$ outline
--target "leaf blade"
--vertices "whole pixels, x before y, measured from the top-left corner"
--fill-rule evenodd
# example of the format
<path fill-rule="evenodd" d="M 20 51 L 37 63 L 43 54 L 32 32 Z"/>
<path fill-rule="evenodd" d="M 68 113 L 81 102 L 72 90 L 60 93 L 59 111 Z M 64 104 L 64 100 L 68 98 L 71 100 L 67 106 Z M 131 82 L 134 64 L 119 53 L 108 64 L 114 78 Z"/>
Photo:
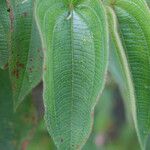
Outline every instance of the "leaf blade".
<path fill-rule="evenodd" d="M 13 17 L 13 21 L 11 23 L 11 51 L 9 57 L 9 68 L 10 76 L 12 84 L 13 93 L 14 105 L 15 110 L 23 100 L 38 83 L 40 82 L 42 74 L 43 54 L 41 46 L 41 41 L 37 26 L 34 19 L 32 10 L 33 8 L 33 3 L 31 0 L 23 2 L 21 1 L 19 2 L 15 0 L 12 0 L 11 3 Z"/>
<path fill-rule="evenodd" d="M 131 78 L 133 82 L 134 93 L 135 97 L 135 105 L 133 102 L 132 107 L 135 107 L 134 119 L 137 131 L 137 132 L 141 146 L 142 149 L 145 149 L 148 136 L 149 136 L 149 130 L 150 126 L 149 121 L 150 119 L 149 114 L 150 110 L 148 106 L 149 106 L 149 99 L 150 95 L 149 90 L 150 82 L 149 78 L 150 66 L 150 43 L 149 45 L 150 37 L 150 28 L 147 26 L 150 22 L 150 12 L 147 6 L 146 5 L 145 1 L 142 0 L 138 1 L 133 0 L 131 1 L 121 1 L 117 0 L 113 5 L 114 10 L 116 14 L 119 24 L 120 34 L 128 62 L 130 71 L 131 73 Z M 146 20 L 143 18 L 147 18 Z"/>
<path fill-rule="evenodd" d="M 44 73 L 44 91 L 45 113 L 45 118 L 48 128 L 48 130 L 53 138 L 58 149 L 80 149 L 89 135 L 91 128 L 92 119 L 91 114 L 95 105 L 98 94 L 103 88 L 104 82 L 104 77 L 106 72 L 108 55 L 107 42 L 107 24 L 105 18 L 105 12 L 102 4 L 97 1 L 93 2 L 91 1 L 87 2 L 79 1 L 81 2 L 72 1 L 72 3 L 65 1 L 44 1 L 36 1 L 36 14 L 38 17 L 39 25 L 41 29 L 41 34 L 43 34 L 43 43 L 46 48 L 45 59 L 46 70 Z"/>

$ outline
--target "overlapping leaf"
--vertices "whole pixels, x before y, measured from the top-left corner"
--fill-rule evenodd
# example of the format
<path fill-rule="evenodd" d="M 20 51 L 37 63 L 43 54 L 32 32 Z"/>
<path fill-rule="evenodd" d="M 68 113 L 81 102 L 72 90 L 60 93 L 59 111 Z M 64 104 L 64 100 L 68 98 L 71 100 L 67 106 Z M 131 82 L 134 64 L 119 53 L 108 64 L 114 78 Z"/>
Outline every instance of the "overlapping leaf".
<path fill-rule="evenodd" d="M 14 105 L 16 109 L 17 107 L 25 97 L 32 89 L 32 88 L 38 84 L 41 79 L 42 69 L 42 65 L 43 57 L 42 53 L 41 42 L 39 34 L 33 15 L 33 4 L 32 0 L 25 1 L 23 0 L 17 1 L 19 0 L 12 0 L 10 4 L 11 8 L 11 18 L 10 16 L 11 24 L 10 26 L 11 30 L 11 50 L 9 58 L 9 65 L 10 75 L 12 83 L 13 93 Z"/>
<path fill-rule="evenodd" d="M 115 40 L 117 48 L 115 53 L 117 53 L 118 61 L 124 71 L 122 72 L 125 83 L 123 83 L 127 86 L 129 93 L 130 99 L 132 102 L 132 110 L 134 115 L 134 119 L 141 145 L 142 148 L 145 149 L 148 139 L 150 132 L 150 109 L 149 107 L 150 103 L 149 98 L 150 100 L 150 76 L 149 78 L 150 70 L 150 26 L 149 28 L 150 20 L 150 12 L 144 0 L 117 0 L 113 3 L 111 3 L 114 9 L 117 16 L 119 25 L 118 24 L 121 40 L 122 38 L 123 48 L 118 38 Z M 115 35 L 117 31 L 111 32 Z M 125 52 L 126 56 L 122 54 Z M 126 64 L 126 57 L 128 62 Z M 129 67 L 128 71 L 127 65 Z M 113 39 L 115 38 L 117 37 L 113 37 Z M 130 70 L 130 75 L 129 73 Z"/>
<path fill-rule="evenodd" d="M 8 41 L 10 33 L 9 30 L 10 23 L 9 18 L 9 12 L 8 12 L 9 10 L 6 4 L 6 0 L 1 0 L 0 3 L 0 68 L 5 68 L 7 65 L 8 61 L 9 45 L 8 47 L 9 43 L 9 39 Z"/>
<path fill-rule="evenodd" d="M 34 133 L 34 129 L 35 129 L 37 123 L 37 119 L 35 109 L 31 100 L 31 97 L 28 97 L 25 102 L 21 106 L 16 113 L 14 113 L 13 106 L 13 102 L 11 88 L 11 83 L 10 83 L 8 71 L 4 71 L 0 70 L 0 150 L 24 150 L 27 145 L 32 137 Z"/>
<path fill-rule="evenodd" d="M 130 100 L 133 99 L 133 103 L 135 101 L 133 85 L 131 78 L 131 76 L 128 63 L 123 46 L 122 47 L 122 42 L 118 33 L 118 28 L 117 24 L 116 17 L 112 9 L 108 8 L 108 15 L 110 34 L 110 43 L 109 41 L 110 47 L 110 55 L 109 70 L 115 81 L 118 85 L 122 95 L 124 99 L 124 103 L 126 108 L 126 116 L 128 119 L 128 123 L 133 123 L 133 120 L 131 116 L 131 107 L 129 107 Z"/>
<path fill-rule="evenodd" d="M 105 75 L 107 66 L 108 55 L 107 30 L 107 26 L 105 12 L 104 8 L 99 0 L 82 0 L 78 1 L 74 0 L 70 1 L 64 0 L 36 0 L 36 13 L 43 39 L 43 45 L 46 50 L 45 53 L 45 61 L 44 84 L 45 119 L 47 124 L 48 130 L 53 138 L 58 149 L 65 150 L 70 149 L 74 150 L 79 149 L 82 147 L 89 135 L 93 119 L 91 114 L 96 103 L 96 98 L 103 88 Z"/>

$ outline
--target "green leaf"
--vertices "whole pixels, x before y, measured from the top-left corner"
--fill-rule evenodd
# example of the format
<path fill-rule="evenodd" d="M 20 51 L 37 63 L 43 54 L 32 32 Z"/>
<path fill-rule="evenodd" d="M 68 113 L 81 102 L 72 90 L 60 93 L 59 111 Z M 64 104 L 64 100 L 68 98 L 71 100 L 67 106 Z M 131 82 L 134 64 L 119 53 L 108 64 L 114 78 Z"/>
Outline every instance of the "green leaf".
<path fill-rule="evenodd" d="M 109 7 L 108 10 L 108 16 L 110 35 L 110 39 L 109 43 L 110 47 L 110 60 L 108 69 L 116 83 L 118 84 L 120 91 L 124 101 L 126 112 L 126 116 L 128 120 L 128 122 L 131 126 L 133 123 L 133 119 L 131 116 L 131 107 L 129 107 L 130 101 L 132 99 L 136 99 L 131 95 L 134 95 L 134 90 L 133 87 L 128 63 L 124 49 L 122 45 L 122 42 L 118 33 L 118 29 L 117 24 L 116 17 L 113 11 Z M 132 92 L 133 94 L 131 94 Z"/>
<path fill-rule="evenodd" d="M 8 47 L 9 43 L 9 28 L 10 24 L 9 19 L 9 12 L 8 14 L 9 9 L 8 9 L 6 4 L 6 0 L 1 0 L 0 3 L 0 69 L 1 67 L 3 69 L 7 67 L 8 59 L 9 45 Z"/>
<path fill-rule="evenodd" d="M 23 105 L 20 106 L 16 113 L 14 113 L 13 108 L 13 102 L 11 88 L 11 83 L 10 83 L 8 71 L 4 71 L 0 70 L 0 150 L 22 150 L 26 148 L 24 147 L 28 144 L 32 137 L 34 133 L 35 128 L 37 124 L 37 119 L 36 115 L 35 108 L 31 100 L 31 99 L 30 95 L 23 104 Z"/>
<path fill-rule="evenodd" d="M 58 149 L 64 150 L 68 149 L 73 150 L 80 149 L 86 141 L 91 131 L 93 120 L 92 114 L 98 95 L 103 90 L 108 59 L 108 48 L 107 21 L 102 3 L 98 0 L 81 1 L 53 0 L 36 0 L 36 13 L 41 31 L 43 46 L 46 49 L 45 54 L 45 65 L 46 69 L 44 72 L 44 92 L 45 114 L 45 120 L 49 131 Z"/>
<path fill-rule="evenodd" d="M 13 91 L 14 107 L 17 108 L 17 107 L 25 97 L 39 82 L 41 80 L 42 68 L 43 55 L 41 46 L 41 42 L 38 30 L 33 15 L 33 4 L 32 0 L 24 1 L 12 0 L 11 3 L 11 15 L 13 15 L 14 16 L 9 19 L 14 18 L 11 22 L 11 50 L 9 58 L 10 77 L 11 77 Z"/>
<path fill-rule="evenodd" d="M 119 31 L 121 39 L 122 39 L 123 47 L 119 44 L 121 44 L 117 37 L 115 41 L 118 46 L 116 50 L 117 50 L 118 55 L 121 66 L 122 65 L 126 78 L 125 83 L 128 89 L 130 98 L 132 105 L 132 109 L 134 117 L 135 124 L 142 149 L 145 149 L 147 143 L 147 139 L 150 133 L 150 109 L 149 107 L 150 103 L 149 98 L 150 100 L 150 77 L 149 79 L 150 71 L 150 30 L 149 26 L 150 22 L 150 12 L 144 0 L 133 0 L 127 1 L 123 0 L 121 1 L 117 0 L 117 1 L 113 3 L 113 7 L 117 16 L 119 24 Z M 116 32 L 114 30 L 114 35 Z M 124 52 L 126 55 L 125 57 Z"/>

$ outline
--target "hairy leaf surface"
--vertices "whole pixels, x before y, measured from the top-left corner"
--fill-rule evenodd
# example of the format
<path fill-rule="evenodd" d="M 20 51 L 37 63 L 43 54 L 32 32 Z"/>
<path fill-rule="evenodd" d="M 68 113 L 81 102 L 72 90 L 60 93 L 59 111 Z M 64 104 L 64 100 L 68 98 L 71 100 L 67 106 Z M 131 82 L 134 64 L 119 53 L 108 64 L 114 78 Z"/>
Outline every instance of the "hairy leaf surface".
<path fill-rule="evenodd" d="M 131 82 L 127 81 L 130 83 L 133 83 L 134 96 L 136 101 L 136 103 L 133 98 L 131 98 L 132 102 L 132 108 L 134 116 L 135 123 L 140 141 L 141 143 L 141 147 L 144 149 L 146 146 L 147 140 L 150 133 L 150 106 L 150 100 L 149 102 L 150 96 L 150 62 L 150 26 L 149 28 L 150 20 L 150 12 L 144 0 L 116 0 L 116 2 L 112 3 L 114 9 L 118 19 L 119 25 L 119 31 L 122 41 L 124 50 L 128 61 L 129 67 L 130 73 L 131 71 Z M 120 58 L 119 59 L 121 64 L 124 59 Z M 128 86 L 129 93 L 130 92 L 131 92 L 129 88 Z"/>
<path fill-rule="evenodd" d="M 9 45 L 8 47 L 9 39 L 8 41 L 9 37 L 9 28 L 10 24 L 9 19 L 9 10 L 6 3 L 6 0 L 1 0 L 0 3 L 0 68 L 4 68 L 2 69 L 6 68 L 8 61 Z"/>
<path fill-rule="evenodd" d="M 108 58 L 107 26 L 105 12 L 104 8 L 99 0 L 82 0 L 78 1 L 74 0 L 70 1 L 64 0 L 36 0 L 36 12 L 37 18 L 43 39 L 43 45 L 45 49 L 45 55 L 44 88 L 45 117 L 48 129 L 58 149 L 65 150 L 73 150 L 80 149 L 86 141 L 91 131 L 93 119 L 92 114 L 99 93 L 102 91 L 104 83 L 104 79 L 106 71 Z"/>
<path fill-rule="evenodd" d="M 11 16 L 13 16 L 14 17 L 10 17 L 11 21 L 11 50 L 9 58 L 10 77 L 11 77 L 13 91 L 14 107 L 17 108 L 17 107 L 25 97 L 32 89 L 34 87 L 38 84 L 41 79 L 42 69 L 42 65 L 43 57 L 42 53 L 41 42 L 39 34 L 33 15 L 33 4 L 32 0 L 25 1 L 21 0 L 20 1 L 16 0 L 12 0 L 11 3 Z"/>

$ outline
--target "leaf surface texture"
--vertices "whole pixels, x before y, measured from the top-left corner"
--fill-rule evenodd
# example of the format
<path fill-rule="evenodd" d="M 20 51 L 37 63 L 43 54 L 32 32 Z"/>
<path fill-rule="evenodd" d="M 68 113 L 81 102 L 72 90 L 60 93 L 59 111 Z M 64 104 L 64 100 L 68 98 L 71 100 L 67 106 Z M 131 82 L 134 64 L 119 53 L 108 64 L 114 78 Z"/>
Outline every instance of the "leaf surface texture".
<path fill-rule="evenodd" d="M 45 114 L 45 118 L 49 133 L 50 133 L 58 149 L 65 150 L 71 150 L 80 149 L 86 141 L 91 131 L 93 119 L 91 115 L 95 106 L 97 97 L 102 90 L 104 85 L 108 59 L 108 46 L 107 23 L 105 12 L 101 2 L 90 0 L 71 1 L 63 0 L 43 0 L 45 1 L 36 0 L 36 13 L 42 37 L 43 45 L 45 49 L 45 60 L 44 67 L 45 65 L 44 78 L 44 92 Z"/>

